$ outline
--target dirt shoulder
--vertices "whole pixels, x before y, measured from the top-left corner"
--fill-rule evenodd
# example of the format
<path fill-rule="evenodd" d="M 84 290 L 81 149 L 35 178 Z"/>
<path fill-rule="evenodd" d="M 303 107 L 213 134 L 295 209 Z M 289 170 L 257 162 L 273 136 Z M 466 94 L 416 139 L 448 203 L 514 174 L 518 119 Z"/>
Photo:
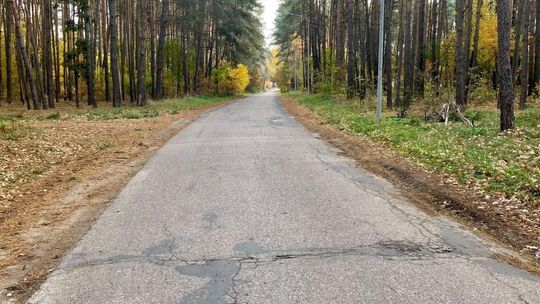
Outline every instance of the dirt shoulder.
<path fill-rule="evenodd" d="M 406 198 L 425 211 L 431 214 L 448 216 L 460 222 L 477 233 L 494 240 L 514 250 L 519 252 L 520 258 L 506 257 L 498 257 L 505 261 L 532 272 L 540 274 L 540 259 L 539 252 L 533 248 L 540 246 L 540 228 L 534 223 L 528 224 L 508 213 L 499 212 L 495 209 L 486 209 L 478 202 L 484 202 L 485 198 L 479 196 L 465 186 L 451 181 L 425 168 L 404 159 L 382 145 L 365 139 L 358 135 L 341 130 L 334 126 L 327 124 L 313 112 L 290 97 L 282 96 L 281 101 L 287 111 L 309 130 L 318 133 L 328 142 L 341 150 L 350 157 L 356 160 L 359 166 L 392 182 Z M 529 247 L 533 250 L 522 250 Z"/>
<path fill-rule="evenodd" d="M 152 155 L 172 137 L 196 119 L 203 113 L 231 102 L 224 101 L 173 115 L 165 115 L 153 118 L 132 120 L 126 119 L 103 121 L 92 121 L 84 119 L 45 121 L 34 120 L 20 123 L 17 128 L 21 130 L 30 130 L 34 135 L 26 135 L 16 140 L 0 140 L 0 148 L 4 174 L 0 182 L 0 302 L 22 302 L 32 294 L 51 271 L 57 267 L 63 257 L 88 230 L 109 204 Z"/>

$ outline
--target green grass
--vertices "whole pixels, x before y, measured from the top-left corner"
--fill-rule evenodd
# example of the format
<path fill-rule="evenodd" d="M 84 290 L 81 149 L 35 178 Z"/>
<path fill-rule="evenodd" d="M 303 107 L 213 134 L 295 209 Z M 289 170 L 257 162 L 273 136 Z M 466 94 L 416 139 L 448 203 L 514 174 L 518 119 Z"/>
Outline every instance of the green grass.
<path fill-rule="evenodd" d="M 517 113 L 517 131 L 511 134 L 500 134 L 497 111 L 493 109 L 470 109 L 465 114 L 474 119 L 476 128 L 469 127 L 459 122 L 454 122 L 448 126 L 435 122 L 429 122 L 416 117 L 400 119 L 393 117 L 395 113 L 387 112 L 382 122 L 376 123 L 373 112 L 365 112 L 356 104 L 345 102 L 333 97 L 316 95 L 290 94 L 322 118 L 325 122 L 339 127 L 344 130 L 360 134 L 370 140 L 383 143 L 396 152 L 414 161 L 422 164 L 439 172 L 453 175 L 461 182 L 477 182 L 489 193 L 499 193 L 509 197 L 516 197 L 532 204 L 540 204 L 540 108 L 530 109 Z"/>
<path fill-rule="evenodd" d="M 83 116 L 91 120 L 104 120 L 127 119 L 140 119 L 156 117 L 161 115 L 170 114 L 177 114 L 183 111 L 197 109 L 207 105 L 217 103 L 232 98 L 230 97 L 188 97 L 190 98 L 178 99 L 173 99 L 157 102 L 151 102 L 147 107 L 128 106 L 117 108 L 110 108 L 96 109 L 85 111 L 80 111 L 73 112 L 70 114 L 77 116 Z"/>
<path fill-rule="evenodd" d="M 22 119 L 23 117 L 23 115 L 19 114 L 1 114 L 0 112 L 0 123 L 12 122 L 18 120 Z"/>
<path fill-rule="evenodd" d="M 32 127 L 32 121 L 51 121 L 68 120 L 82 117 L 92 121 L 106 121 L 124 119 L 140 119 L 156 117 L 169 114 L 177 114 L 183 111 L 199 109 L 204 106 L 214 104 L 231 98 L 231 96 L 223 96 L 221 97 L 192 97 L 180 99 L 172 99 L 159 102 L 155 101 L 144 107 L 126 105 L 120 108 L 116 108 L 104 107 L 96 109 L 73 109 L 69 106 L 45 111 L 30 111 L 17 109 L 10 113 L 10 109 L 5 109 L 5 113 L 0 113 L 0 140 L 17 140 L 22 137 L 28 136 L 30 133 L 34 133 L 37 129 Z M 107 149 L 105 145 L 99 149 Z"/>
<path fill-rule="evenodd" d="M 0 139 L 5 140 L 11 141 L 15 141 L 19 139 L 20 138 L 27 136 L 33 129 L 29 127 L 25 126 L 22 126 L 14 122 L 6 123 L 0 122 Z"/>
<path fill-rule="evenodd" d="M 224 101 L 231 98 L 231 96 L 221 96 L 219 97 L 192 97 L 180 99 L 172 99 L 161 101 L 152 101 L 149 105 L 142 107 L 131 105 L 125 105 L 119 108 L 102 107 L 95 109 L 70 109 L 68 104 L 67 109 L 63 107 L 59 110 L 55 109 L 44 111 L 32 111 L 20 110 L 22 112 L 10 113 L 8 108 L 5 113 L 0 113 L 0 127 L 4 127 L 10 123 L 20 121 L 29 121 L 34 120 L 47 121 L 67 120 L 77 117 L 83 117 L 93 121 L 98 121 L 124 119 L 140 119 L 156 117 L 168 114 L 177 114 L 183 111 L 190 110 L 195 110 L 204 106 Z"/>

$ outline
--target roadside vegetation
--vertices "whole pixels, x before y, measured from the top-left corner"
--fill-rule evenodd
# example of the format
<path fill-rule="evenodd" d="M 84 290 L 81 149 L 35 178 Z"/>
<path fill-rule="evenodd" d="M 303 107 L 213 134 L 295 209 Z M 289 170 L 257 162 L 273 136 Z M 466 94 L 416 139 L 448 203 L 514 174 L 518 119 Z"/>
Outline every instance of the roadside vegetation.
<path fill-rule="evenodd" d="M 516 113 L 516 130 L 500 134 L 496 107 L 490 106 L 470 107 L 463 115 L 475 124 L 471 126 L 464 123 L 456 116 L 452 118 L 448 125 L 428 118 L 420 111 L 405 118 L 397 118 L 395 112 L 387 111 L 381 123 L 377 122 L 372 107 L 330 96 L 293 93 L 289 95 L 295 98 L 303 105 L 313 111 L 327 123 L 336 126 L 342 130 L 363 136 L 367 139 L 381 143 L 409 160 L 456 179 L 457 182 L 472 186 L 486 196 L 501 196 L 507 199 L 518 199 L 536 208 L 540 206 L 540 107 L 533 107 Z"/>
<path fill-rule="evenodd" d="M 538 1 L 524 0 L 515 1 L 501 0 L 494 1 L 476 0 L 403 0 L 367 1 L 360 3 L 352 0 L 336 1 L 329 3 L 298 0 L 285 0 L 280 3 L 274 34 L 276 48 L 273 53 L 276 58 L 270 61 L 274 80 L 284 92 L 302 90 L 311 93 L 346 96 L 347 100 L 364 102 L 374 95 L 378 83 L 379 59 L 382 59 L 382 79 L 385 106 L 394 110 L 398 117 L 407 117 L 417 107 L 437 102 L 439 115 L 445 120 L 450 116 L 458 115 L 481 98 L 488 98 L 490 104 L 498 104 L 499 116 L 487 115 L 498 122 L 501 132 L 515 128 L 515 108 L 526 109 L 540 93 L 540 13 Z M 384 31 L 383 42 L 378 40 L 380 28 Z M 439 100 L 443 95 L 445 100 Z"/>
<path fill-rule="evenodd" d="M 84 118 L 97 121 L 104 120 L 129 119 L 139 119 L 156 117 L 162 115 L 173 115 L 188 110 L 195 110 L 201 107 L 232 98 L 235 96 L 209 96 L 207 97 L 190 97 L 179 99 L 170 99 L 157 102 L 152 100 L 146 107 L 130 105 L 120 108 L 112 108 L 104 104 L 99 109 L 72 109 L 70 105 L 66 103 L 61 103 L 58 108 L 39 112 L 27 112 L 19 108 L 10 108 L 3 110 L 0 107 L 0 133 L 3 133 L 4 138 L 11 136 L 9 130 L 17 131 L 8 125 L 15 125 L 19 122 L 24 121 L 58 121 L 79 118 Z"/>

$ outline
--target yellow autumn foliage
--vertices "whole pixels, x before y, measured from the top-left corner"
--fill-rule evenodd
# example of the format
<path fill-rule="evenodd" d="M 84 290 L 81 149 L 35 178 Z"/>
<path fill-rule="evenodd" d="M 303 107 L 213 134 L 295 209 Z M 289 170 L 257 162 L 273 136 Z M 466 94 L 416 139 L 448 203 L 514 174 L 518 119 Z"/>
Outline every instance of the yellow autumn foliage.
<path fill-rule="evenodd" d="M 216 94 L 223 95 L 229 95 L 240 94 L 244 92 L 248 86 L 250 82 L 250 75 L 247 66 L 240 64 L 235 67 L 231 66 L 228 62 L 222 62 L 218 68 L 213 71 L 214 91 Z"/>
<path fill-rule="evenodd" d="M 482 9 L 482 19 L 480 20 L 478 52 L 478 72 L 489 75 L 495 68 L 495 64 L 498 46 L 497 19 L 494 7 L 485 5 Z M 442 64 L 446 69 L 447 77 L 453 77 L 455 66 L 455 56 L 456 32 L 452 31 L 442 43 L 441 50 Z M 475 29 L 473 25 L 473 35 Z"/>
<path fill-rule="evenodd" d="M 249 84 L 250 80 L 249 71 L 247 67 L 243 64 L 239 64 L 236 68 L 228 68 L 228 75 L 227 80 L 228 84 L 227 86 L 231 93 L 238 94 L 243 93 Z"/>

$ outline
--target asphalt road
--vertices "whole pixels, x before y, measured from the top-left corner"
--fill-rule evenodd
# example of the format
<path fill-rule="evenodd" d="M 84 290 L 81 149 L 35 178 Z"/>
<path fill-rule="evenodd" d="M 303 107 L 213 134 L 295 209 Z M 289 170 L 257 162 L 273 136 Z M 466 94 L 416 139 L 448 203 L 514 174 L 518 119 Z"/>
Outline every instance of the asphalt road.
<path fill-rule="evenodd" d="M 274 303 L 540 303 L 540 278 L 489 258 L 503 249 L 474 235 L 450 220 L 425 214 L 401 197 L 387 181 L 356 168 L 354 163 L 301 126 L 283 110 L 275 96 L 269 94 L 242 100 L 206 114 L 179 134 L 160 150 L 126 188 L 29 302 L 34 303 L 251 303 L 255 304 Z"/>

